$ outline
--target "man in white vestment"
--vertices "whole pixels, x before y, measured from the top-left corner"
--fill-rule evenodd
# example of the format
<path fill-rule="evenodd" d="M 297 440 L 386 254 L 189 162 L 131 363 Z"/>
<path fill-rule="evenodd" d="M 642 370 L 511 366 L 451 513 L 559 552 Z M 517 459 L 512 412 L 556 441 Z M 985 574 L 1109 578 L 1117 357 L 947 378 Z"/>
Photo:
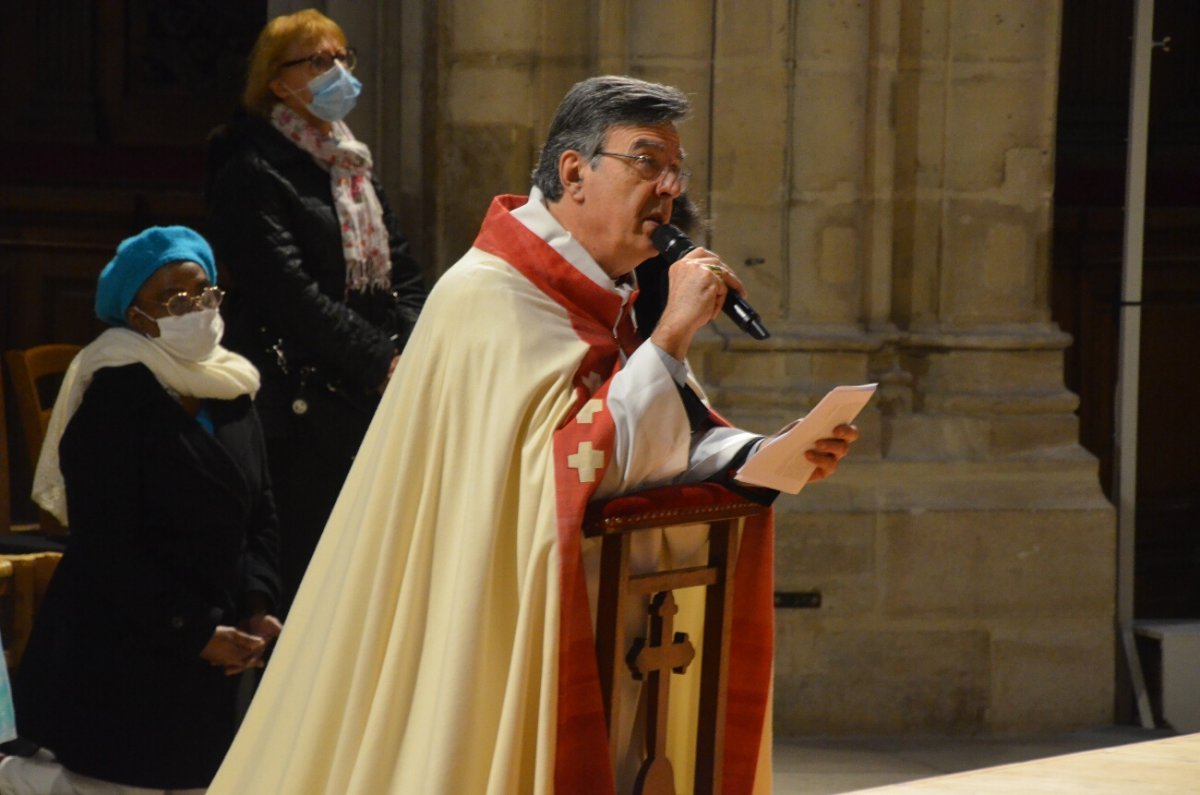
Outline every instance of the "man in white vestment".
<path fill-rule="evenodd" d="M 684 360 L 695 333 L 719 313 L 727 292 L 743 286 L 715 254 L 699 247 L 671 266 L 668 300 L 649 340 L 641 343 L 636 331 L 634 267 L 657 254 L 649 235 L 670 220 L 672 202 L 686 186 L 685 153 L 675 126 L 689 112 L 687 97 L 675 88 L 609 75 L 574 85 L 556 113 L 527 197 L 496 197 L 473 247 L 438 282 L 405 350 L 316 551 L 259 692 L 210 793 L 311 793 L 373 795 L 412 793 L 609 793 L 628 790 L 634 747 L 611 759 L 596 666 L 587 579 L 592 562 L 579 534 L 587 502 L 650 486 L 723 477 L 762 437 L 729 427 L 708 410 Z M 769 792 L 771 624 L 770 527 L 745 536 L 737 565 L 732 633 L 724 792 Z M 843 425 L 809 452 L 818 480 L 833 473 L 858 431 Z M 662 540 L 641 550 L 652 558 Z"/>

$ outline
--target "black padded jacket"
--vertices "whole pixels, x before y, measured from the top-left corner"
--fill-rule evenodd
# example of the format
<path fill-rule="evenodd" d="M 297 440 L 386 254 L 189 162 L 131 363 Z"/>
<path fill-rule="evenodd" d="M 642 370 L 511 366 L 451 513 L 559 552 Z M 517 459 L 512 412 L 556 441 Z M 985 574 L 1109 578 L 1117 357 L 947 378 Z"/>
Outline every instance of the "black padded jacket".
<path fill-rule="evenodd" d="M 362 293 L 346 291 L 346 269 L 339 224 L 331 193 L 329 173 L 264 119 L 243 115 L 215 131 L 209 140 L 207 185 L 208 231 L 219 265 L 230 278 L 230 294 L 223 312 L 227 321 L 226 346 L 247 356 L 263 372 L 264 390 L 258 402 L 265 425 L 276 411 L 289 411 L 293 386 L 281 387 L 274 381 L 304 379 L 345 392 L 371 410 L 374 390 L 384 381 L 392 357 L 404 348 L 426 296 L 421 272 L 377 178 L 371 178 L 384 210 L 392 267 L 392 289 Z"/>

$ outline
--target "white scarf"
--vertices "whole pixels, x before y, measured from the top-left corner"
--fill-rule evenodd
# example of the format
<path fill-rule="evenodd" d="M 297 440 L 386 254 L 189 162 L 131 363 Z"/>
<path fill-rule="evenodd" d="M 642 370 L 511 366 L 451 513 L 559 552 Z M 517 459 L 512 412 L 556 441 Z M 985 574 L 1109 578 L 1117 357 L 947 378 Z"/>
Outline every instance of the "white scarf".
<path fill-rule="evenodd" d="M 150 339 L 127 328 L 109 328 L 74 358 L 66 372 L 54 406 L 34 475 L 32 495 L 35 502 L 57 518 L 66 527 L 68 523 L 65 484 L 59 462 L 59 445 L 67 424 L 79 407 L 96 371 L 105 368 L 140 363 L 147 367 L 163 387 L 182 396 L 228 400 L 244 395 L 254 396 L 260 385 L 259 372 L 247 359 L 220 346 L 206 359 L 196 362 L 178 359 Z"/>
<path fill-rule="evenodd" d="M 311 155 L 316 163 L 330 173 L 332 195 L 341 231 L 342 246 L 346 264 L 346 291 L 362 292 L 372 289 L 390 290 L 392 286 L 389 241 L 381 204 L 371 181 L 372 160 L 369 148 L 356 140 L 344 122 L 333 122 L 333 136 L 326 136 L 306 120 L 280 103 L 273 108 L 270 119 L 274 127 L 293 143 Z"/>

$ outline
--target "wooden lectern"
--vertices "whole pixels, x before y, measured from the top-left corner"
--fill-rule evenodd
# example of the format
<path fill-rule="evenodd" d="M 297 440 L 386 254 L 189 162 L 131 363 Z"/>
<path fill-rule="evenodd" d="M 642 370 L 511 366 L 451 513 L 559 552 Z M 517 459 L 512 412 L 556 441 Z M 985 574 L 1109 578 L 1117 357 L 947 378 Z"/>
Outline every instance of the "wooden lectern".
<path fill-rule="evenodd" d="M 591 504 L 583 522 L 586 537 L 601 537 L 601 560 L 596 637 L 597 656 L 611 751 L 615 755 L 619 677 L 631 676 L 643 682 L 646 698 L 646 755 L 637 777 L 633 795 L 674 795 L 673 767 L 665 752 L 670 672 L 683 673 L 696 653 L 684 633 L 673 633 L 674 589 L 706 587 L 698 730 L 695 759 L 695 793 L 716 794 L 721 790 L 729 643 L 739 520 L 767 512 L 768 508 L 715 483 L 700 483 L 651 489 Z M 709 525 L 707 564 L 633 575 L 630 570 L 631 534 L 644 530 L 692 524 Z M 631 643 L 625 636 L 623 618 L 628 598 L 650 595 L 649 633 Z"/>

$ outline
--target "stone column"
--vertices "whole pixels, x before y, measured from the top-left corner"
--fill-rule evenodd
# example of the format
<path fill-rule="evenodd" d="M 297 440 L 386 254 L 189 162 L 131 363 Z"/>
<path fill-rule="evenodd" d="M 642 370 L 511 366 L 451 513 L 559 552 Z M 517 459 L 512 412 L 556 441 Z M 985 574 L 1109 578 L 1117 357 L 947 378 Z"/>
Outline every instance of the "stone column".
<path fill-rule="evenodd" d="M 593 60 L 593 19 L 584 8 L 572 8 L 540 0 L 459 0 L 438 7 L 435 106 L 434 139 L 429 142 L 435 155 L 431 177 L 435 190 L 432 203 L 435 259 L 440 272 L 454 262 L 471 244 L 492 197 L 502 193 L 527 193 L 538 147 L 557 103 L 569 86 L 586 75 Z"/>
<path fill-rule="evenodd" d="M 715 401 L 740 423 L 767 431 L 813 403 L 833 384 L 880 381 L 880 394 L 858 422 L 865 435 L 836 479 L 778 503 L 777 590 L 821 592 L 819 610 L 777 610 L 776 730 L 781 734 L 1061 730 L 1110 720 L 1113 683 L 1113 514 L 1098 486 L 1095 460 L 1077 444 L 1076 399 L 1062 387 L 1062 352 L 1070 340 L 1048 321 L 1048 255 L 1059 4 L 1029 1 L 957 2 L 950 0 L 796 3 L 758 0 L 716 4 L 713 118 L 713 247 L 746 276 L 753 298 L 775 336 L 758 344 L 721 321 L 696 356 Z"/>

